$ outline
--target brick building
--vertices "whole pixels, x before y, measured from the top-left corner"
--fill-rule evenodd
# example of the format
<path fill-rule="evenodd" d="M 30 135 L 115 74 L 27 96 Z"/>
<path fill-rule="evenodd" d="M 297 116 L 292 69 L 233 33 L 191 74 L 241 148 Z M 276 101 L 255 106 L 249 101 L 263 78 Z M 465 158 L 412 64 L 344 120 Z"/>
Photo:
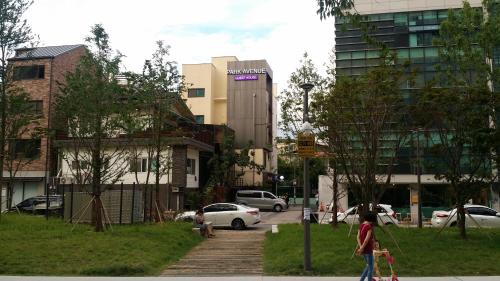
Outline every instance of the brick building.
<path fill-rule="evenodd" d="M 8 60 L 12 69 L 14 85 L 24 89 L 30 96 L 33 110 L 40 114 L 39 125 L 45 129 L 50 128 L 53 115 L 53 106 L 55 98 L 59 90 L 59 83 L 64 83 L 65 74 L 74 70 L 80 58 L 86 50 L 84 45 L 66 45 L 62 46 L 55 46 L 17 49 L 14 56 Z M 25 199 L 37 195 L 44 194 L 46 185 L 51 183 L 48 179 L 56 173 L 56 156 L 52 149 L 52 139 L 45 135 L 36 140 L 29 137 L 23 137 L 9 142 L 9 150 L 15 152 L 20 161 L 25 161 L 29 158 L 29 163 L 16 172 L 13 193 L 13 205 Z M 3 173 L 4 177 L 9 177 L 9 169 L 4 166 Z"/>

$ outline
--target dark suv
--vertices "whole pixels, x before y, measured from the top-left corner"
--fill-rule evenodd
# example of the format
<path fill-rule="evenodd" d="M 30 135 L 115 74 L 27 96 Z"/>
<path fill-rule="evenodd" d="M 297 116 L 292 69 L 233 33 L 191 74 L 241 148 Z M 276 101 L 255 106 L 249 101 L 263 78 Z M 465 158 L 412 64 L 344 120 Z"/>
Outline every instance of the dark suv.
<path fill-rule="evenodd" d="M 46 204 L 47 196 L 36 196 L 26 199 L 19 203 L 14 207 L 11 208 L 11 211 L 16 211 L 16 210 L 37 213 L 44 213 L 46 209 Z M 62 195 L 49 195 L 49 212 L 55 212 L 60 211 L 63 206 L 62 199 Z"/>

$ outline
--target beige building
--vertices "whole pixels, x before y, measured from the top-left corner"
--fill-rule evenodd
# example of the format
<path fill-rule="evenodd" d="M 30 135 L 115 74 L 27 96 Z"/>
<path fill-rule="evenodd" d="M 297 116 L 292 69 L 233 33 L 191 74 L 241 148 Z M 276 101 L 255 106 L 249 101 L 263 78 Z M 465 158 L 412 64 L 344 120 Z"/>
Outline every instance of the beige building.
<path fill-rule="evenodd" d="M 254 170 L 246 169 L 245 174 L 235 185 L 240 186 L 261 186 L 271 182 L 272 175 L 277 169 L 277 159 L 274 139 L 277 132 L 277 122 L 276 115 L 277 107 L 276 96 L 277 88 L 273 81 L 273 73 L 266 60 L 252 60 L 240 61 L 236 56 L 226 56 L 222 57 L 213 57 L 210 63 L 192 64 L 183 64 L 182 69 L 189 89 L 182 95 L 194 115 L 198 123 L 220 125 L 226 125 L 235 131 L 235 144 L 237 149 L 242 149 L 252 142 L 253 160 L 264 167 L 262 174 Z"/>

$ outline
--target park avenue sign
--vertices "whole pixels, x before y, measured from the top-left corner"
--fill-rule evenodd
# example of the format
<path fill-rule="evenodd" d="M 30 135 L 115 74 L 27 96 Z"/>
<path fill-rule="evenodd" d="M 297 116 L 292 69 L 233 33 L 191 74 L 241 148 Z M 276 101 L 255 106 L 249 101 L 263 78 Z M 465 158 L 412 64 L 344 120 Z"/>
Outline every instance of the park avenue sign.
<path fill-rule="evenodd" d="M 230 75 L 236 75 L 255 74 L 266 74 L 267 72 L 266 68 L 252 68 L 248 69 L 236 69 L 238 70 L 229 69 L 227 70 L 227 74 Z"/>

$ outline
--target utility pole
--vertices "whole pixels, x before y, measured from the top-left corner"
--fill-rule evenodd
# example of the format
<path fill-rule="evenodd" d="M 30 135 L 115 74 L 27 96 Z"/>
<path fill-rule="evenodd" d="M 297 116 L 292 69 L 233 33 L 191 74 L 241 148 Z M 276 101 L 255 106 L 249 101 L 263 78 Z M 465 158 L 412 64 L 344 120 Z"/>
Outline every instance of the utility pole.
<path fill-rule="evenodd" d="M 303 165 L 304 177 L 304 202 L 303 206 L 304 222 L 304 271 L 311 271 L 311 254 L 310 231 L 310 214 L 311 212 L 309 198 L 310 189 L 309 182 L 309 157 L 304 157 Z M 308 111 L 308 92 L 315 86 L 310 83 L 304 83 L 299 86 L 305 91 L 304 94 L 303 117 L 304 130 L 306 129 L 305 127 L 309 124 Z"/>
<path fill-rule="evenodd" d="M 253 123 L 253 146 L 252 159 L 255 164 L 256 137 L 256 95 L 257 94 L 253 93 L 252 107 Z M 256 166 L 252 167 L 252 185 L 255 190 L 255 167 Z"/>
<path fill-rule="evenodd" d="M 420 152 L 420 145 L 419 136 L 420 128 L 417 128 L 416 132 L 417 136 L 417 179 L 418 199 L 417 211 L 418 213 L 418 228 L 422 228 L 422 196 L 421 177 L 421 173 Z"/>

